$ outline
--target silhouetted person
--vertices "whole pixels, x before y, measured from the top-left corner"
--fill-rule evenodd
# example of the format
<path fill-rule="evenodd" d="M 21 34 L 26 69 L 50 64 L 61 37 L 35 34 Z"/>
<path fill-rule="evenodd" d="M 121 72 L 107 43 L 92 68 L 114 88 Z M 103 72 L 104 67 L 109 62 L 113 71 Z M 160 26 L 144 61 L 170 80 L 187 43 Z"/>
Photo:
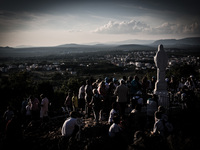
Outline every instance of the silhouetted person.
<path fill-rule="evenodd" d="M 128 98 L 128 92 L 129 90 L 127 86 L 125 86 L 125 84 L 124 80 L 121 80 L 120 83 L 119 87 L 118 85 L 114 93 L 117 97 L 116 103 L 117 102 L 118 102 L 120 106 L 120 115 L 124 115 L 125 114 L 125 110 Z"/>

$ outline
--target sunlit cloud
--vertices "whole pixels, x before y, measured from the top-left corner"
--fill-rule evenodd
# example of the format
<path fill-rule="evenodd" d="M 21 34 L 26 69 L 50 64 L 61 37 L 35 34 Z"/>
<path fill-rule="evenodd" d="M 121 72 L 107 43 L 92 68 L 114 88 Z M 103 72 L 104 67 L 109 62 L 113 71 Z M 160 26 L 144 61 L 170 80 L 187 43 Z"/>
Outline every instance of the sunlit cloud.
<path fill-rule="evenodd" d="M 132 20 L 128 21 L 118 22 L 114 21 L 110 21 L 106 24 L 96 29 L 94 32 L 99 33 L 105 33 L 109 34 L 107 33 L 114 34 L 130 34 L 135 33 L 142 32 L 150 30 L 150 26 L 147 24 L 143 22 Z"/>
<path fill-rule="evenodd" d="M 194 22 L 189 24 L 182 24 L 166 22 L 160 25 L 153 27 L 148 24 L 144 22 L 133 20 L 129 20 L 131 21 L 121 21 L 123 22 L 110 21 L 106 24 L 102 26 L 101 26 L 94 30 L 95 33 L 108 34 L 135 34 L 139 33 L 148 34 L 161 34 L 159 35 L 166 34 L 200 34 L 200 25 L 198 22 Z"/>

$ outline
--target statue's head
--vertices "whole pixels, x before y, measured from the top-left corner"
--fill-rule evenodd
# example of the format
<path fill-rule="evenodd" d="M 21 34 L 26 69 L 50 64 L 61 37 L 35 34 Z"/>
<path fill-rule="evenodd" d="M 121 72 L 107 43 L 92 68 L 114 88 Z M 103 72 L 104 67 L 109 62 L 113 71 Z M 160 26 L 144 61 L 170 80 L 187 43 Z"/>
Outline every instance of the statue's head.
<path fill-rule="evenodd" d="M 164 49 L 162 44 L 158 45 L 158 51 L 162 51 Z"/>

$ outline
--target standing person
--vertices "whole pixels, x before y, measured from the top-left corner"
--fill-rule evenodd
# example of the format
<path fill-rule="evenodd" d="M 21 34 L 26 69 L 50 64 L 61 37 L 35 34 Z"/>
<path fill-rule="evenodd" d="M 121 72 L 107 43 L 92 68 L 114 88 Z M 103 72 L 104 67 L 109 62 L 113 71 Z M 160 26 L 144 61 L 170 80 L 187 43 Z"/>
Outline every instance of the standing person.
<path fill-rule="evenodd" d="M 68 113 L 69 115 L 72 110 L 73 110 L 72 103 L 72 93 L 73 92 L 69 91 L 65 101 L 64 104 L 66 107 L 66 109 Z"/>
<path fill-rule="evenodd" d="M 27 126 L 29 122 L 30 122 L 32 118 L 31 105 L 31 101 L 29 101 L 26 107 L 26 124 Z"/>
<path fill-rule="evenodd" d="M 155 86 L 156 80 L 157 80 L 155 76 L 152 76 L 150 83 L 150 89 L 153 94 L 154 88 L 155 90 Z"/>
<path fill-rule="evenodd" d="M 14 112 L 11 106 L 8 106 L 6 112 L 5 110 L 3 117 L 5 122 L 5 126 L 7 124 L 9 120 L 11 120 L 14 115 Z"/>
<path fill-rule="evenodd" d="M 130 88 L 132 94 L 134 95 L 138 92 L 137 91 L 141 90 L 141 84 L 139 82 L 139 77 L 136 75 L 135 75 L 133 80 L 131 82 L 131 88 L 130 86 L 131 90 Z"/>
<path fill-rule="evenodd" d="M 72 101 L 73 107 L 73 111 L 78 111 L 78 100 L 77 93 L 75 92 L 73 92 Z"/>
<path fill-rule="evenodd" d="M 83 81 L 80 88 L 79 87 L 78 100 L 79 107 L 81 110 L 82 113 L 85 109 L 85 86 Z"/>
<path fill-rule="evenodd" d="M 25 119 L 26 113 L 26 107 L 29 101 L 29 98 L 24 98 L 24 100 L 22 102 L 21 109 L 22 119 Z"/>
<path fill-rule="evenodd" d="M 40 97 L 42 99 L 41 104 L 40 116 L 41 120 L 46 121 L 48 118 L 48 109 L 49 101 L 47 97 L 43 94 L 41 94 Z"/>
<path fill-rule="evenodd" d="M 133 79 L 133 77 L 131 76 L 129 76 L 126 84 L 129 90 L 128 100 L 131 102 L 134 95 L 134 94 L 131 89 L 131 83 Z"/>
<path fill-rule="evenodd" d="M 149 89 L 150 84 L 148 80 L 147 76 L 144 76 L 142 80 L 142 86 L 141 84 L 142 88 L 142 92 L 144 96 L 145 95 L 146 96 Z"/>
<path fill-rule="evenodd" d="M 99 83 L 98 90 L 99 94 L 101 94 L 103 96 L 104 100 L 107 96 L 106 86 L 104 81 L 103 81 Z"/>
<path fill-rule="evenodd" d="M 101 111 L 106 112 L 107 112 L 108 108 L 107 110 L 109 103 L 107 92 L 109 91 L 106 90 L 106 86 L 104 81 L 103 81 L 99 83 L 98 89 L 97 89 L 99 93 L 103 98 L 102 98 L 104 101 L 103 106 L 103 110 Z"/>
<path fill-rule="evenodd" d="M 93 93 L 92 92 L 92 86 L 90 80 L 86 80 L 85 93 L 85 99 L 86 105 L 85 103 L 86 107 L 86 111 L 87 117 L 90 117 L 91 110 L 91 106 L 90 108 L 89 104 L 91 101 Z"/>
<path fill-rule="evenodd" d="M 173 94 L 177 92 L 178 84 L 180 83 L 177 82 L 177 78 L 174 76 L 172 76 L 169 83 L 169 89 L 171 92 Z"/>
<path fill-rule="evenodd" d="M 32 96 L 30 96 L 31 105 L 32 119 L 35 120 L 39 119 L 40 114 L 40 110 L 39 103 L 40 103 L 38 99 L 36 97 Z"/>
<path fill-rule="evenodd" d="M 27 117 L 26 119 L 26 105 L 27 107 L 29 100 L 29 96 L 28 98 L 24 98 L 21 105 L 21 119 L 22 127 L 25 125 L 26 121 Z"/>
<path fill-rule="evenodd" d="M 116 102 L 118 102 L 120 107 L 120 115 L 124 115 L 127 102 L 128 96 L 128 88 L 129 87 L 125 86 L 125 84 L 124 80 L 120 80 L 120 85 L 118 86 L 117 87 L 114 93 L 116 96 L 117 94 L 117 98 Z"/>
<path fill-rule="evenodd" d="M 98 121 L 102 119 L 101 118 L 102 113 L 101 115 L 102 103 L 102 96 L 98 93 L 97 89 L 93 89 L 93 93 L 92 100 L 90 103 L 90 105 L 94 106 L 93 107 L 94 117 L 97 124 L 100 122 Z"/>

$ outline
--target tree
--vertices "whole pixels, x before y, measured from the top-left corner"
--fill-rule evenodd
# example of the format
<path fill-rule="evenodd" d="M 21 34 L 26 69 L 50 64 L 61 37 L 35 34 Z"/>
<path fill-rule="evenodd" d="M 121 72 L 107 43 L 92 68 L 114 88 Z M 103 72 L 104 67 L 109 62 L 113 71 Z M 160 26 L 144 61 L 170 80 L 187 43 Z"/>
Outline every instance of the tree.
<path fill-rule="evenodd" d="M 198 73 L 195 71 L 195 67 L 191 65 L 183 64 L 185 65 L 178 65 L 174 66 L 168 70 L 166 75 L 167 77 L 171 77 L 173 75 L 177 77 L 179 80 L 181 77 L 185 77 L 186 78 L 190 76 L 191 75 L 197 76 Z"/>
<path fill-rule="evenodd" d="M 34 82 L 31 77 L 31 76 L 28 72 L 22 71 L 24 72 L 20 72 L 9 74 L 9 76 L 7 76 L 1 77 L 0 84 L 0 91 L 1 97 L 5 97 L 3 98 L 1 103 L 4 108 L 8 105 L 12 105 L 14 108 L 19 110 L 21 107 L 21 103 L 23 99 L 28 97 L 30 94 L 35 92 L 35 86 Z"/>

